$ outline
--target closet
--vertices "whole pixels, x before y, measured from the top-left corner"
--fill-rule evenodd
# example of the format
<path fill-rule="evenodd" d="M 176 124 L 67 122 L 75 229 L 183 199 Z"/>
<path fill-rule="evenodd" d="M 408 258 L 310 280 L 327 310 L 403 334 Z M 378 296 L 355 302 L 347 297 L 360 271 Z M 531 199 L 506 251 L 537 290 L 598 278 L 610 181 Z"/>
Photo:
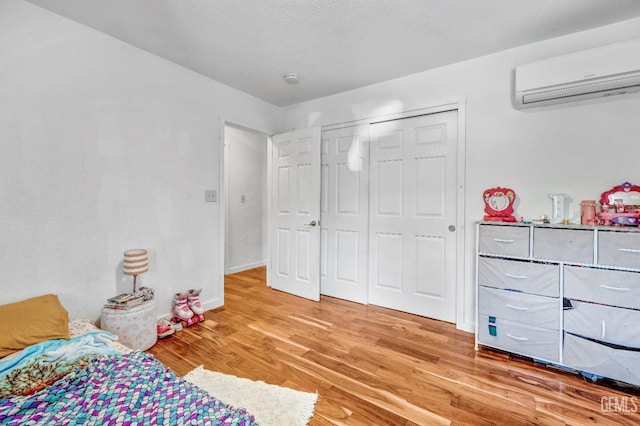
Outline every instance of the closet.
<path fill-rule="evenodd" d="M 321 253 L 320 257 L 321 293 L 361 303 L 368 303 L 452 322 L 456 320 L 456 306 L 458 175 L 458 110 L 449 110 L 384 119 L 377 121 L 324 127 L 321 134 Z"/>

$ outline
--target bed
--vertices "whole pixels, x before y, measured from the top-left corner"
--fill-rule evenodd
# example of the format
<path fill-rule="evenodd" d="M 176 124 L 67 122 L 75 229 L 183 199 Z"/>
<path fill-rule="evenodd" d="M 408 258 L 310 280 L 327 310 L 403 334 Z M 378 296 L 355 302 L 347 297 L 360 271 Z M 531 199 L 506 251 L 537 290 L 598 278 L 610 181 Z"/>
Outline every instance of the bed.
<path fill-rule="evenodd" d="M 60 424 L 143 425 L 256 425 L 254 417 L 245 410 L 225 404 L 214 396 L 179 377 L 150 354 L 131 350 L 118 343 L 115 335 L 97 328 L 88 320 L 69 320 L 56 295 L 47 295 L 13 304 L 0 306 L 0 398 L 0 423 L 42 425 Z M 23 312 L 32 312 L 28 317 Z M 15 317 L 21 311 L 23 315 Z"/>

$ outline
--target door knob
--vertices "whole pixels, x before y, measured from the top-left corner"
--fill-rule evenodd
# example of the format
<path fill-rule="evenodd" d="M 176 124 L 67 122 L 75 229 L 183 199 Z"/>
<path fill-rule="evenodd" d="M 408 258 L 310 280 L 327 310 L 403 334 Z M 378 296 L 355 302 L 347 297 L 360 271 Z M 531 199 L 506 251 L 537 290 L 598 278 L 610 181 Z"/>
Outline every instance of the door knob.
<path fill-rule="evenodd" d="M 318 224 L 316 220 L 313 220 L 309 222 L 306 226 L 313 227 L 317 226 Z"/>
<path fill-rule="evenodd" d="M 448 230 L 451 232 L 455 232 L 456 228 L 454 225 L 449 225 Z"/>

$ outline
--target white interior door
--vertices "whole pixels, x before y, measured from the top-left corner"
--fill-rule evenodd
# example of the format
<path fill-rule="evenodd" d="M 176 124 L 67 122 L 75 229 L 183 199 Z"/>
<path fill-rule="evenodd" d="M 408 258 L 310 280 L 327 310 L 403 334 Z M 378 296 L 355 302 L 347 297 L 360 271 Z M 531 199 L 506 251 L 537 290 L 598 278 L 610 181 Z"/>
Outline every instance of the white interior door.
<path fill-rule="evenodd" d="M 270 243 L 270 270 L 268 271 L 269 283 L 273 288 L 313 300 L 319 301 L 320 287 L 319 271 L 320 229 L 319 225 L 320 213 L 320 127 L 315 127 L 273 136 L 272 140 L 271 161 L 271 172 Z"/>
<path fill-rule="evenodd" d="M 439 113 L 371 124 L 371 150 L 370 233 L 369 301 L 373 304 L 451 322 L 456 320 L 456 237 L 457 111 Z"/>
<path fill-rule="evenodd" d="M 321 247 L 320 266 L 321 294 L 361 303 L 367 303 L 368 252 L 369 166 L 368 161 L 369 139 L 369 124 L 322 131 L 321 212 Z"/>

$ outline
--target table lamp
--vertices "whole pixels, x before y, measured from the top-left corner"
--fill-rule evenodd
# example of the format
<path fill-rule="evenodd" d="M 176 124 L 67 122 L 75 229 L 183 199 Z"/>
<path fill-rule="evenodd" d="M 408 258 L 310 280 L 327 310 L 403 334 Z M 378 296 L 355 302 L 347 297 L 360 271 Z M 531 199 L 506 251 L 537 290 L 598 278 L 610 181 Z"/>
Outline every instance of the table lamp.
<path fill-rule="evenodd" d="M 134 279 L 133 282 L 133 292 L 136 293 L 136 281 L 137 275 L 141 274 L 148 271 L 149 267 L 148 262 L 148 255 L 147 250 L 143 249 L 132 249 L 124 252 L 123 269 L 124 274 L 129 275 L 133 275 Z"/>

